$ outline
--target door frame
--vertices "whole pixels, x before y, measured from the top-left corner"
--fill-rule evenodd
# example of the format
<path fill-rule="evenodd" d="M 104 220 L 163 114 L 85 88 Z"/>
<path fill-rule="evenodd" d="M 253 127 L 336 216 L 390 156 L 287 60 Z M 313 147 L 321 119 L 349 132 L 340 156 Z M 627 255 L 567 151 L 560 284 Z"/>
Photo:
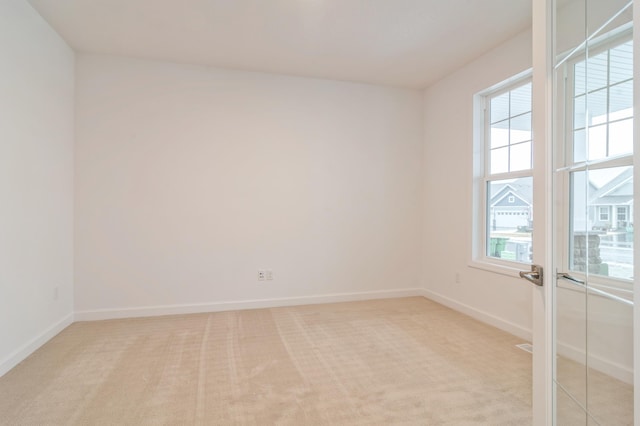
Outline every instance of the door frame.
<path fill-rule="evenodd" d="M 532 113 L 532 127 L 535 141 L 533 157 L 534 163 L 534 215 L 541 226 L 535 226 L 533 232 L 533 262 L 544 267 L 545 286 L 532 288 L 532 338 L 533 346 L 532 379 L 532 405 L 533 425 L 552 425 L 554 420 L 554 398 L 553 373 L 555 356 L 554 339 L 554 330 L 553 287 L 555 283 L 555 273 L 553 235 L 554 226 L 552 209 L 554 200 L 552 116 L 553 106 L 553 56 L 554 16 L 553 12 L 554 0 L 532 0 L 532 58 L 533 70 Z"/>

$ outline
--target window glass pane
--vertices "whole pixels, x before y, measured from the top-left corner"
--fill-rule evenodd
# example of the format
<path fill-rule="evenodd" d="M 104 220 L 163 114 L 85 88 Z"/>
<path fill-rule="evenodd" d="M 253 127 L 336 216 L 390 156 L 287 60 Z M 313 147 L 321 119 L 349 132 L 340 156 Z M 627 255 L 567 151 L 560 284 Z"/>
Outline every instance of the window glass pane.
<path fill-rule="evenodd" d="M 633 210 L 633 167 L 616 167 L 588 171 L 589 180 L 587 209 L 596 210 L 595 219 L 588 223 L 591 244 L 588 255 L 589 271 L 595 274 L 627 279 L 633 279 L 633 223 L 627 220 L 625 215 L 626 209 Z"/>
<path fill-rule="evenodd" d="M 613 156 L 633 153 L 633 119 L 627 119 L 625 120 L 611 123 L 609 129 L 609 156 Z"/>
<path fill-rule="evenodd" d="M 513 145 L 511 146 L 510 159 L 510 171 L 518 171 L 530 169 L 532 168 L 531 153 L 531 142 L 524 142 L 524 143 Z"/>
<path fill-rule="evenodd" d="M 587 204 L 588 194 L 587 172 L 585 171 L 571 173 L 570 220 L 570 225 L 568 230 L 569 236 L 569 270 L 581 272 L 586 271 L 589 255 L 588 247 L 592 245 L 592 239 L 589 235 L 589 231 L 593 223 L 599 220 L 598 218 L 599 212 L 595 208 L 588 211 Z"/>
<path fill-rule="evenodd" d="M 509 143 L 509 119 L 502 121 L 491 125 L 491 138 L 490 147 L 495 148 L 508 145 Z"/>
<path fill-rule="evenodd" d="M 586 130 L 582 129 L 584 130 L 579 130 L 574 132 L 574 153 L 573 151 L 574 157 L 574 162 L 582 162 L 587 160 L 586 153 Z"/>
<path fill-rule="evenodd" d="M 509 147 L 500 148 L 491 150 L 490 165 L 491 174 L 502 173 L 508 172 L 509 160 Z"/>
<path fill-rule="evenodd" d="M 574 93 L 576 96 L 585 94 L 586 80 L 586 72 L 585 61 L 577 63 L 574 67 Z"/>
<path fill-rule="evenodd" d="M 586 96 L 582 95 L 575 98 L 574 103 L 574 129 L 580 129 L 586 127 L 585 115 L 586 117 Z"/>
<path fill-rule="evenodd" d="M 487 195 L 487 224 L 488 228 L 486 245 L 487 249 L 487 256 L 497 258 L 527 263 L 531 263 L 531 249 L 533 222 L 532 209 L 532 177 L 495 181 L 488 182 Z"/>
<path fill-rule="evenodd" d="M 610 84 L 614 84 L 626 80 L 633 78 L 633 46 L 631 40 L 630 42 L 625 43 L 610 50 Z"/>
<path fill-rule="evenodd" d="M 517 147 L 514 152 L 514 145 L 519 145 L 524 142 L 532 141 L 531 120 L 531 83 L 529 82 L 513 89 L 513 90 L 490 99 L 491 112 L 490 123 L 490 139 L 488 144 L 489 152 L 489 174 L 506 173 L 513 171 L 527 170 L 531 168 L 531 143 Z"/>
<path fill-rule="evenodd" d="M 531 90 L 533 84 L 529 83 L 525 85 L 515 89 L 511 93 L 511 108 L 510 115 L 513 116 L 519 115 L 531 111 L 532 107 L 531 96 Z"/>
<path fill-rule="evenodd" d="M 587 96 L 587 108 L 589 116 L 589 125 L 595 125 L 599 124 L 606 123 L 607 119 L 607 89 L 605 88 L 589 94 Z"/>
<path fill-rule="evenodd" d="M 587 87 L 589 92 L 602 88 L 607 86 L 608 64 L 608 52 L 604 52 L 588 59 L 587 70 Z"/>
<path fill-rule="evenodd" d="M 513 144 L 520 142 L 527 141 L 532 139 L 531 134 L 531 112 L 523 115 L 518 116 L 511 119 L 510 139 L 510 143 Z"/>
<path fill-rule="evenodd" d="M 501 95 L 491 99 L 491 111 L 490 122 L 493 123 L 507 119 L 509 116 L 509 92 L 508 92 Z"/>
<path fill-rule="evenodd" d="M 588 150 L 589 154 L 588 159 L 591 160 L 595 160 L 605 158 L 607 154 L 607 124 L 589 128 Z"/>
<path fill-rule="evenodd" d="M 633 79 L 633 51 L 631 41 L 621 45 L 614 47 L 588 59 L 588 63 L 581 62 L 574 65 L 574 112 L 573 116 L 574 140 L 574 161 L 599 160 L 614 156 L 633 154 Z M 585 94 L 583 80 L 587 80 L 588 93 Z M 578 131 L 587 126 L 586 141 L 584 133 Z"/>
<path fill-rule="evenodd" d="M 610 87 L 609 112 L 609 120 L 615 120 L 632 117 L 633 115 L 633 81 L 629 81 Z"/>

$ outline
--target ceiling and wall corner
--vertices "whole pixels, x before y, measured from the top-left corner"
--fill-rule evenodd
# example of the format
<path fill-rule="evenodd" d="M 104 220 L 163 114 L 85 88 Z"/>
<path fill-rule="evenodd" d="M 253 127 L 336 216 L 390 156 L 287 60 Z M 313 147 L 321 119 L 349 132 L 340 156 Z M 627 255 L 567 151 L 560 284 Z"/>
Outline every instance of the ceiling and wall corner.
<path fill-rule="evenodd" d="M 529 27 L 531 18 L 530 0 L 447 0 L 358 0 L 349 2 L 333 0 L 278 0 L 274 1 L 186 0 L 28 0 L 76 51 L 142 58 L 236 69 L 379 84 L 422 89 Z"/>

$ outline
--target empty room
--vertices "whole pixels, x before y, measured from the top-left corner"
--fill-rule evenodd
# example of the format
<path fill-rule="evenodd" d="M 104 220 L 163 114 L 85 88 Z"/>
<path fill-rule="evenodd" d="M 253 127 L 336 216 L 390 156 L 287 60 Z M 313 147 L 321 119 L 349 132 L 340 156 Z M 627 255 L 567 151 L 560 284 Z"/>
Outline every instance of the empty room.
<path fill-rule="evenodd" d="M 640 310 L 635 308 L 635 216 L 635 160 L 640 154 L 640 133 L 633 122 L 640 95 L 637 84 L 640 9 L 634 0 L 0 0 L 0 425 L 640 425 Z"/>

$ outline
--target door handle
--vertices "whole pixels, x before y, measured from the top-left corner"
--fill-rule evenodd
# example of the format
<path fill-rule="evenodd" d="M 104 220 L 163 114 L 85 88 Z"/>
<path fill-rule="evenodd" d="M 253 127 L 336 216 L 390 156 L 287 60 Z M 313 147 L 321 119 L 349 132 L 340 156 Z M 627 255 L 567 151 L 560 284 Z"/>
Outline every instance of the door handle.
<path fill-rule="evenodd" d="M 531 264 L 531 271 L 520 271 L 519 276 L 529 281 L 538 286 L 543 286 L 543 269 L 540 265 Z"/>
<path fill-rule="evenodd" d="M 557 275 L 557 279 L 564 279 L 579 285 L 585 286 L 585 282 L 570 275 L 570 274 L 562 272 L 558 272 Z"/>

